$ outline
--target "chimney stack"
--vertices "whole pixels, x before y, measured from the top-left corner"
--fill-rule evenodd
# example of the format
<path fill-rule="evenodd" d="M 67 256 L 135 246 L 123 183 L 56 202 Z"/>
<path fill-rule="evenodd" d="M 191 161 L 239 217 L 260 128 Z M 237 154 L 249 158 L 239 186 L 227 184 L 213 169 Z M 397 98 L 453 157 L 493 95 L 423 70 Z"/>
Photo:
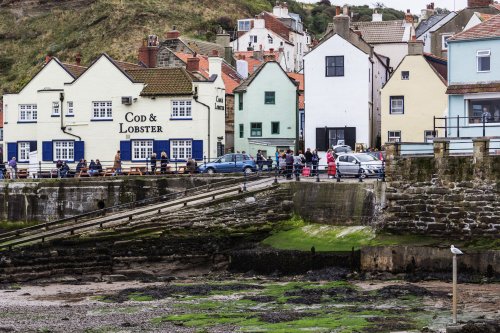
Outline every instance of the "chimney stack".
<path fill-rule="evenodd" d="M 412 40 L 408 42 L 408 55 L 423 55 L 423 51 L 424 45 L 423 41 L 419 40 Z"/>
<path fill-rule="evenodd" d="M 410 9 L 407 9 L 407 11 L 405 15 L 405 21 L 408 23 L 414 23 L 414 18 L 412 14 L 411 13 Z"/>
<path fill-rule="evenodd" d="M 167 32 L 166 37 L 166 39 L 176 39 L 180 37 L 180 32 L 176 30 L 176 26 L 173 26 L 172 30 Z"/>
<path fill-rule="evenodd" d="M 493 4 L 493 0 L 468 0 L 467 2 L 467 6 L 468 8 L 481 7 L 487 7 L 492 4 Z"/>
<path fill-rule="evenodd" d="M 53 58 L 49 55 L 46 55 L 45 58 L 45 64 L 46 64 Z"/>
<path fill-rule="evenodd" d="M 186 71 L 195 72 L 199 71 L 200 67 L 199 66 L 200 59 L 195 55 L 192 57 L 187 59 Z"/>
<path fill-rule="evenodd" d="M 350 20 L 349 16 L 343 15 L 338 15 L 340 16 L 335 16 L 333 19 L 334 28 L 334 32 L 339 35 L 344 39 L 348 39 L 350 28 Z"/>
<path fill-rule="evenodd" d="M 219 57 L 219 54 L 217 50 L 212 50 L 212 55 L 208 58 L 209 66 L 209 76 L 216 75 L 220 78 L 222 77 L 222 63 L 223 59 Z"/>
<path fill-rule="evenodd" d="M 81 62 L 82 56 L 80 52 L 75 56 L 75 62 L 77 66 L 81 66 Z"/>
<path fill-rule="evenodd" d="M 383 14 L 379 13 L 377 13 L 379 12 L 375 9 L 372 15 L 372 22 L 379 22 L 383 21 Z"/>
<path fill-rule="evenodd" d="M 143 40 L 143 45 L 139 49 L 139 61 L 143 63 L 146 67 L 151 68 L 155 68 L 157 64 L 157 56 L 159 49 L 158 44 L 158 40 L 157 36 L 153 35 L 149 35 L 147 39 Z"/>

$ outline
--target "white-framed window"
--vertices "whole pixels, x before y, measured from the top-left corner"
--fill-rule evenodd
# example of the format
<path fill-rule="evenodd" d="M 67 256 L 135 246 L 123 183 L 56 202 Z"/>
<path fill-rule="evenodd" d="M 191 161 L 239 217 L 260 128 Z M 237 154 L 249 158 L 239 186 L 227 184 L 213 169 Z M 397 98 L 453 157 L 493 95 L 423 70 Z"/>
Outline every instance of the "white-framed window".
<path fill-rule="evenodd" d="M 442 37 L 442 50 L 448 50 L 448 40 L 451 36 L 452 38 L 452 34 L 444 34 L 440 37 Z"/>
<path fill-rule="evenodd" d="M 249 20 L 239 20 L 238 23 L 238 31 L 249 31 L 251 28 L 251 21 Z"/>
<path fill-rule="evenodd" d="M 437 131 L 429 130 L 425 130 L 424 133 L 424 142 L 428 143 L 432 143 L 435 137 L 437 137 Z"/>
<path fill-rule="evenodd" d="M 171 153 L 172 159 L 177 160 L 186 160 L 192 157 L 192 141 L 190 140 L 171 140 L 170 143 L 172 152 Z"/>
<path fill-rule="evenodd" d="M 252 35 L 248 36 L 250 37 L 250 42 L 253 43 L 257 43 L 258 37 L 257 39 L 257 35 Z"/>
<path fill-rule="evenodd" d="M 388 134 L 388 142 L 401 142 L 401 131 L 389 131 Z"/>
<path fill-rule="evenodd" d="M 171 103 L 171 118 L 176 119 L 182 119 L 191 118 L 192 116 L 192 101 L 190 100 L 173 100 Z"/>
<path fill-rule="evenodd" d="M 30 146 L 30 142 L 18 142 L 18 162 L 28 162 L 29 160 Z"/>
<path fill-rule="evenodd" d="M 477 72 L 489 72 L 491 68 L 491 51 L 489 50 L 480 50 L 478 51 L 477 52 Z"/>
<path fill-rule="evenodd" d="M 35 104 L 22 104 L 20 105 L 19 106 L 19 121 L 22 122 L 27 122 L 36 121 L 37 119 L 37 105 Z"/>
<path fill-rule="evenodd" d="M 390 99 L 390 114 L 404 114 L 404 96 L 391 96 Z"/>
<path fill-rule="evenodd" d="M 58 101 L 56 102 L 52 102 L 52 116 L 60 116 L 60 106 L 59 108 L 60 103 Z"/>
<path fill-rule="evenodd" d="M 66 161 L 74 161 L 74 141 L 54 141 L 53 144 L 54 153 L 53 156 L 55 161 L 59 160 Z"/>
<path fill-rule="evenodd" d="M 92 101 L 93 107 L 93 119 L 112 119 L 112 102 L 110 101 L 94 101 L 93 103 Z"/>
<path fill-rule="evenodd" d="M 74 106 L 73 101 L 68 101 L 67 104 L 67 113 L 68 117 L 70 115 L 74 115 Z"/>
<path fill-rule="evenodd" d="M 153 140 L 132 140 L 132 160 L 145 160 L 151 156 L 153 152 Z"/>

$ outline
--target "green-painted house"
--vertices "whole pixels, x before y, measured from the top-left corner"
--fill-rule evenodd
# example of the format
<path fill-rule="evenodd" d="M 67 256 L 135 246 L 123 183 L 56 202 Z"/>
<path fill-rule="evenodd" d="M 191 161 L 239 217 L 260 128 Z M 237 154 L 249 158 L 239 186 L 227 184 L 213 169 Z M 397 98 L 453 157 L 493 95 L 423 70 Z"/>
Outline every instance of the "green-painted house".
<path fill-rule="evenodd" d="M 267 156 L 274 158 L 276 149 L 282 150 L 295 149 L 298 135 L 297 129 L 298 119 L 298 83 L 288 76 L 277 61 L 270 61 L 264 63 L 258 68 L 240 85 L 234 90 L 235 96 L 234 120 L 235 128 L 235 151 L 240 152 L 245 151 L 254 157 L 259 149 Z"/>

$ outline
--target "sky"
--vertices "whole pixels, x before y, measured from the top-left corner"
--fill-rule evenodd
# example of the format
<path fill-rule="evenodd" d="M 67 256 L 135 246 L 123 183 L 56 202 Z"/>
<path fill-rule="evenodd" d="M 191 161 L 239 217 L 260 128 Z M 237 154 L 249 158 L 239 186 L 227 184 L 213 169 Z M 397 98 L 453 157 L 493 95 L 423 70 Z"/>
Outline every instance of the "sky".
<path fill-rule="evenodd" d="M 426 8 L 426 5 L 435 2 L 435 7 L 446 8 L 450 10 L 456 9 L 457 10 L 463 9 L 467 4 L 467 0 L 330 0 L 333 5 L 339 5 L 341 6 L 347 3 L 353 5 L 368 5 L 372 8 L 374 3 L 381 2 L 385 4 L 386 6 L 404 11 L 411 9 L 412 14 L 420 14 L 421 10 Z M 320 0 L 298 0 L 307 3 L 315 3 Z"/>

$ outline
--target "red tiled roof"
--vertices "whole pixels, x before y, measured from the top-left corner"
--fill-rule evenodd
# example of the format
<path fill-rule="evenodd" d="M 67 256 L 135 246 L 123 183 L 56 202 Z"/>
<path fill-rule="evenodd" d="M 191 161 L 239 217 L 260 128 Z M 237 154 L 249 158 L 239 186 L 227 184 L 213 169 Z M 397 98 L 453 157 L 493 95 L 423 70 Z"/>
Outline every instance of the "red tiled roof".
<path fill-rule="evenodd" d="M 500 92 L 500 82 L 494 82 L 490 83 L 469 84 L 449 85 L 446 94 L 458 94 L 456 95 L 475 93 L 481 93 Z"/>
<path fill-rule="evenodd" d="M 233 90 L 240 84 L 241 80 L 237 73 L 235 69 L 228 65 L 227 63 L 223 62 L 222 67 L 222 76 L 227 94 L 233 94 Z M 199 64 L 200 68 L 200 72 L 205 78 L 209 78 L 209 62 L 207 56 L 196 55 L 200 60 Z M 180 52 L 175 52 L 175 54 L 179 59 L 185 63 L 187 63 L 187 59 L 192 57 L 192 55 Z"/>
<path fill-rule="evenodd" d="M 74 64 L 62 63 L 62 64 L 66 69 L 69 72 L 74 76 L 72 77 L 78 78 L 87 68 L 87 67 Z"/>
<path fill-rule="evenodd" d="M 289 35 L 290 29 L 282 22 L 276 17 L 272 14 L 267 12 L 263 12 L 257 16 L 260 17 L 258 18 L 264 19 L 266 28 L 272 31 L 289 42 Z"/>
<path fill-rule="evenodd" d="M 304 109 L 305 107 L 304 85 L 304 74 L 295 73 L 291 72 L 288 72 L 287 75 L 294 80 L 299 83 L 299 88 L 298 86 L 299 94 L 299 109 Z"/>
<path fill-rule="evenodd" d="M 474 27 L 470 29 L 457 34 L 450 38 L 449 41 L 455 41 L 470 40 L 479 39 L 500 38 L 500 13 Z"/>
<path fill-rule="evenodd" d="M 304 91 L 304 74 L 295 73 L 291 72 L 288 72 L 287 75 L 296 81 L 299 82 L 299 89 L 300 91 Z"/>

